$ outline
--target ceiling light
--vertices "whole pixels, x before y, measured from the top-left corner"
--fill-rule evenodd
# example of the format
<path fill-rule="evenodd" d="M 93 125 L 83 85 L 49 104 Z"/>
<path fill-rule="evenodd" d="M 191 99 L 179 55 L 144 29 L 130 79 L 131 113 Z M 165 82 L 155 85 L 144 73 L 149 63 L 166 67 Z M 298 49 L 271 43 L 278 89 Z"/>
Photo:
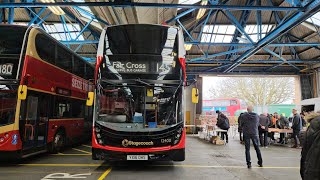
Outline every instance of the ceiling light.
<path fill-rule="evenodd" d="M 205 15 L 206 9 L 201 8 L 201 10 L 200 8 L 196 17 L 197 20 L 201 18 L 202 16 L 203 18 L 204 13 Z M 207 5 L 208 1 L 209 0 L 203 0 L 201 1 L 201 5 L 204 5 L 202 6 Z"/>
<path fill-rule="evenodd" d="M 192 48 L 192 44 L 184 44 L 184 47 L 186 51 L 188 51 Z"/>
<path fill-rule="evenodd" d="M 53 13 L 57 15 L 64 15 L 65 13 L 60 7 L 56 6 L 48 6 L 48 7 L 52 12 Z M 55 1 L 53 0 L 41 0 L 41 2 L 46 3 L 55 3 Z"/>

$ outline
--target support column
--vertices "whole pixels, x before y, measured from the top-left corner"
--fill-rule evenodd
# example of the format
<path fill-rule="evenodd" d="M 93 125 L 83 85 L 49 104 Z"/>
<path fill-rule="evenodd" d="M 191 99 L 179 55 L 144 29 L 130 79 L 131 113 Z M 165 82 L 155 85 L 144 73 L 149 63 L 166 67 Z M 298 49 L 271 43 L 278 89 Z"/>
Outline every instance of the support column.
<path fill-rule="evenodd" d="M 195 86 L 187 86 L 185 92 L 185 124 L 188 125 L 194 125 L 195 111 L 195 106 L 192 102 L 192 88 Z M 188 127 L 187 128 L 187 132 L 190 133 L 191 133 L 194 128 Z"/>
<path fill-rule="evenodd" d="M 14 20 L 14 8 L 9 8 L 8 17 L 8 24 L 13 24 Z M 14 3 L 14 0 L 10 0 L 10 3 Z"/>
<path fill-rule="evenodd" d="M 315 97 L 320 97 L 320 68 L 318 68 L 315 70 L 314 77 L 314 89 Z"/>
<path fill-rule="evenodd" d="M 185 96 L 185 117 L 186 125 L 197 125 L 196 127 L 202 124 L 197 120 L 202 112 L 202 96 L 203 98 L 202 89 L 202 77 L 196 77 L 197 82 L 195 84 L 186 87 Z M 197 88 L 199 91 L 199 103 L 197 104 L 192 103 L 192 88 Z M 195 127 L 193 128 L 187 128 L 187 132 L 191 133 L 195 132 Z"/>
<path fill-rule="evenodd" d="M 300 105 L 301 97 L 301 92 L 302 94 L 301 89 L 301 83 L 300 76 L 295 76 L 294 81 L 295 85 L 294 86 L 295 89 L 294 90 L 295 96 L 294 100 L 294 104 L 298 105 L 299 103 Z"/>

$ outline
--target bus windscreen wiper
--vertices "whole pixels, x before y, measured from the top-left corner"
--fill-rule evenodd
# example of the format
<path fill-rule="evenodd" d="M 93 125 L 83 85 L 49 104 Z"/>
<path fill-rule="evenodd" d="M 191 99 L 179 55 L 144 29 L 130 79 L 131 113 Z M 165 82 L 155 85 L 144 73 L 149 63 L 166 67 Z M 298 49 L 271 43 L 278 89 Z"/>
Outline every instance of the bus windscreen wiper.
<path fill-rule="evenodd" d="M 0 79 L 0 84 L 13 85 L 14 85 L 18 84 L 20 80 L 18 79 L 19 80 L 15 79 Z"/>
<path fill-rule="evenodd" d="M 135 79 L 135 82 L 138 82 L 147 86 L 152 86 L 152 85 L 146 82 L 141 80 L 142 79 Z"/>

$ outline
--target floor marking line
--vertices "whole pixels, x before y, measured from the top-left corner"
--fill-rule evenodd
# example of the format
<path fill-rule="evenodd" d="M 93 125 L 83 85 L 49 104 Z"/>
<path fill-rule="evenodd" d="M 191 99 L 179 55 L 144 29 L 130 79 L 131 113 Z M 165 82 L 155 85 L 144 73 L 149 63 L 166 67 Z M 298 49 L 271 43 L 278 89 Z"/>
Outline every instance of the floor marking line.
<path fill-rule="evenodd" d="M 111 167 L 105 171 L 99 178 L 98 180 L 104 180 L 107 175 L 111 172 L 112 168 Z"/>
<path fill-rule="evenodd" d="M 162 164 L 164 165 L 151 165 L 149 166 L 158 167 L 177 167 L 196 168 L 240 168 L 238 169 L 244 168 L 248 168 L 245 166 L 217 166 L 211 165 L 213 166 L 207 165 L 199 165 L 181 164 L 169 165 Z M 17 165 L 26 166 L 54 166 L 69 167 L 73 167 L 71 166 L 78 167 L 88 166 L 91 167 L 100 167 L 98 166 L 105 167 L 110 167 L 110 165 L 102 164 L 19 164 Z M 262 167 L 253 167 L 251 168 L 264 169 L 298 169 L 301 167 L 297 167 L 291 166 L 293 167 L 281 166 L 266 166 Z"/>
<path fill-rule="evenodd" d="M 15 174 L 43 174 L 52 173 L 56 173 L 56 171 L 44 171 L 46 172 L 34 171 L 33 172 L 27 171 L 28 172 L 24 171 L 7 171 L 5 172 L 0 172 L 0 174 L 8 174 L 6 173 Z M 94 172 L 87 172 L 89 173 L 96 174 L 100 174 L 105 171 L 98 171 L 96 172 L 92 171 Z M 73 174 L 79 173 L 79 171 L 68 171 L 68 173 Z"/>
<path fill-rule="evenodd" d="M 92 148 L 92 146 L 86 145 L 82 144 L 84 145 L 80 145 L 82 146 L 90 148 Z"/>
<path fill-rule="evenodd" d="M 195 165 L 181 164 L 177 164 L 175 165 L 152 165 L 150 166 L 163 167 L 181 167 L 198 168 L 240 168 L 238 169 L 244 168 L 248 168 L 245 166 L 218 166 L 202 165 Z M 267 169 L 300 169 L 300 167 L 283 167 L 279 166 L 281 167 L 269 166 L 266 166 L 262 167 L 251 167 L 253 168 L 264 169 L 262 168 Z"/>
<path fill-rule="evenodd" d="M 87 154 L 88 153 L 84 154 L 52 154 L 50 155 L 57 156 L 91 156 L 92 154 L 93 153 Z"/>
<path fill-rule="evenodd" d="M 92 153 L 84 150 L 83 150 L 75 148 L 71 148 L 74 150 L 88 154 L 90 154 Z"/>
<path fill-rule="evenodd" d="M 104 167 L 109 167 L 109 165 L 103 164 L 19 164 L 17 165 L 24 166 L 29 166 L 40 167 L 42 166 L 47 167 L 45 166 L 50 167 L 101 167 L 99 166 Z"/>

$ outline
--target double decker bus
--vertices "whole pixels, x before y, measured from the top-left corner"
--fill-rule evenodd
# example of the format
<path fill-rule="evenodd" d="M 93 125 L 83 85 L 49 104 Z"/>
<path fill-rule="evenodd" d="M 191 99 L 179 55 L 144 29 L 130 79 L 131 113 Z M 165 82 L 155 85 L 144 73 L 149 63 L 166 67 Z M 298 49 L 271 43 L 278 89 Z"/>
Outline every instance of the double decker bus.
<path fill-rule="evenodd" d="M 96 160 L 98 159 L 111 160 L 164 160 L 183 161 L 185 158 L 185 140 L 186 136 L 184 124 L 184 93 L 186 80 L 185 57 L 184 41 L 182 32 L 180 28 L 159 25 L 132 24 L 128 25 L 121 25 L 108 27 L 102 31 L 98 49 L 95 77 L 95 93 L 91 92 L 88 96 L 91 101 L 94 99 L 94 105 L 92 145 L 92 158 Z M 90 100 L 88 105 L 91 105 Z"/>
<path fill-rule="evenodd" d="M 216 98 L 218 99 L 207 100 L 203 100 L 203 106 L 202 111 L 203 109 L 204 114 L 208 115 L 212 115 L 216 113 L 217 110 L 221 111 L 223 113 L 228 116 L 235 116 L 237 111 L 242 110 L 246 110 L 247 107 L 245 102 L 243 100 L 235 98 Z"/>
<path fill-rule="evenodd" d="M 94 77 L 94 67 L 39 28 L 9 25 L 1 25 L 0 28 L 0 151 L 1 157 L 9 157 L 12 155 L 17 158 L 24 157 L 47 151 L 58 152 L 68 143 L 72 143 L 83 138 L 84 133 L 91 133 L 91 124 L 89 118 L 92 113 L 91 108 L 85 106 L 88 91 L 90 86 L 88 79 Z"/>

